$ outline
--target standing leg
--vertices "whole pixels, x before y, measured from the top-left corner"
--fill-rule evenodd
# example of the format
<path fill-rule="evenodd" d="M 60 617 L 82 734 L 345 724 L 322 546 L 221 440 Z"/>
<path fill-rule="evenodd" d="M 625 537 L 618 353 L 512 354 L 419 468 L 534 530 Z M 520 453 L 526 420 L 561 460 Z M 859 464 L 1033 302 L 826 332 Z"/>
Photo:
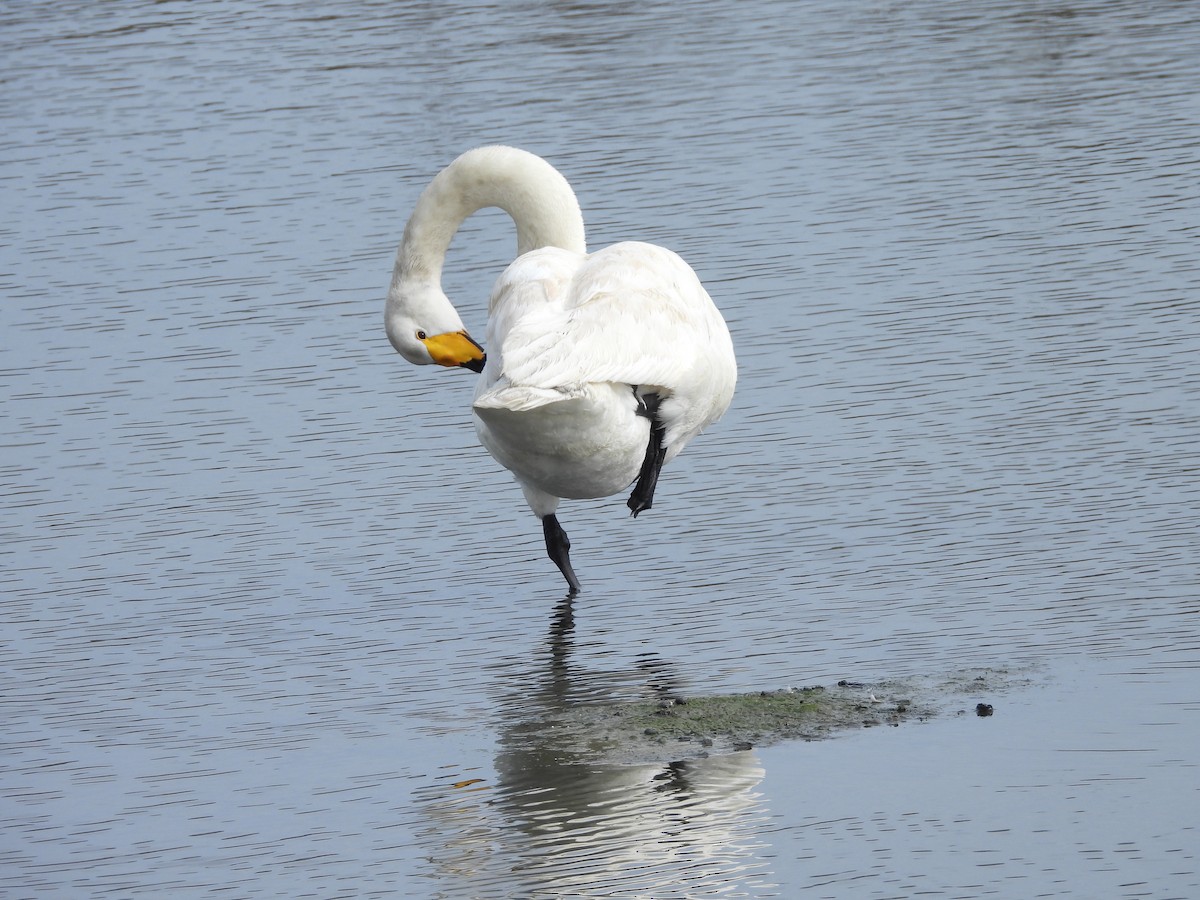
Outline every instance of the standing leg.
<path fill-rule="evenodd" d="M 581 588 L 580 584 L 574 572 L 569 558 L 570 542 L 567 535 L 559 523 L 554 513 L 549 513 L 542 517 L 543 528 L 548 556 L 558 567 L 567 581 L 570 589 L 569 596 L 573 596 L 579 592 Z"/>
<path fill-rule="evenodd" d="M 638 398 L 639 404 L 637 413 L 650 420 L 649 438 L 645 457 L 638 477 L 627 503 L 634 518 L 641 512 L 651 508 L 658 478 L 665 458 L 665 450 L 663 439 L 666 430 L 657 415 L 661 400 L 659 395 L 651 393 Z"/>

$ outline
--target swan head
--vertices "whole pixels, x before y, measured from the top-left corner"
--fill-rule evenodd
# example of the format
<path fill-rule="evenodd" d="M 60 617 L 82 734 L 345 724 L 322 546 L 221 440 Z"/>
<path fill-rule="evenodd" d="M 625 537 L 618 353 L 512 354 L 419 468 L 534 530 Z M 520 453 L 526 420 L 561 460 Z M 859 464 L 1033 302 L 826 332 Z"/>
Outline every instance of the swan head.
<path fill-rule="evenodd" d="M 409 362 L 418 365 L 436 364 L 449 367 L 463 367 L 480 373 L 486 361 L 485 351 L 467 332 L 456 311 L 439 288 L 433 285 L 397 284 L 389 293 L 385 321 L 388 338 L 393 347 Z"/>

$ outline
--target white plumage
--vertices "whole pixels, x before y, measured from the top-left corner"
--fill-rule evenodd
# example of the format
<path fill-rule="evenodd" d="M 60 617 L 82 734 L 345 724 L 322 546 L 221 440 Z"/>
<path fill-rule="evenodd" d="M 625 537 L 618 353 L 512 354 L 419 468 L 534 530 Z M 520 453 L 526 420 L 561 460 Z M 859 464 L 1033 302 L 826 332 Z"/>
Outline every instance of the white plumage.
<path fill-rule="evenodd" d="M 557 171 L 535 155 L 509 147 L 484 147 L 464 153 L 434 179 L 418 201 L 398 251 L 386 312 L 388 339 L 411 362 L 463 366 L 482 371 L 474 402 L 477 431 L 484 447 L 516 476 L 534 513 L 542 520 L 548 551 L 575 593 L 580 586 L 569 561 L 569 543 L 555 515 L 560 498 L 596 498 L 618 493 L 638 481 L 628 504 L 635 515 L 650 507 L 659 469 L 728 408 L 736 381 L 736 362 L 726 324 L 691 268 L 673 252 L 648 243 L 626 242 L 586 254 L 582 217 L 573 191 Z M 513 219 L 518 231 L 518 257 L 498 279 L 490 299 L 484 352 L 466 333 L 457 312 L 440 288 L 440 272 L 451 239 L 465 217 L 484 206 L 501 206 Z"/>

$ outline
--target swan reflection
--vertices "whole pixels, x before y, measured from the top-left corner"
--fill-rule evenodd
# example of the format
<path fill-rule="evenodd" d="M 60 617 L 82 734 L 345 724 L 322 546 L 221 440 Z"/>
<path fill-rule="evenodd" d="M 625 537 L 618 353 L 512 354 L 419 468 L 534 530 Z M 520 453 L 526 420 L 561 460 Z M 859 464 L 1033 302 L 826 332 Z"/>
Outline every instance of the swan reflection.
<path fill-rule="evenodd" d="M 622 694 L 634 679 L 651 695 L 673 693 L 679 686 L 668 663 L 645 656 L 626 671 L 607 673 L 584 672 L 572 663 L 573 609 L 569 598 L 557 609 L 541 670 L 505 700 L 508 723 L 502 727 L 493 784 L 488 773 L 452 771 L 419 793 L 429 817 L 424 836 L 440 879 L 454 878 L 455 888 L 476 896 L 588 896 L 632 893 L 641 896 L 705 896 L 737 889 L 739 896 L 776 896 L 760 838 L 768 814 L 757 787 L 765 773 L 753 750 L 703 758 L 621 765 L 598 760 L 576 733 L 566 737 L 554 723 L 554 713 L 609 693 Z"/>

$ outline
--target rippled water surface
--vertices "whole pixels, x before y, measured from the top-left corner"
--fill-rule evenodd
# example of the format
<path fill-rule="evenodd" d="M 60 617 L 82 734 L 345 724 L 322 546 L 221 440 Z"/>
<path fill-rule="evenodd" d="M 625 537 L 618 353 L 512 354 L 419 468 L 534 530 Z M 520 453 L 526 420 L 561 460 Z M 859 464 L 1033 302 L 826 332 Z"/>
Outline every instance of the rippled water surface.
<path fill-rule="evenodd" d="M 835 3 L 710 0 L 698 3 L 0 3 L 0 379 L 0 616 L 0 894 L 5 896 L 854 897 L 1196 897 L 1200 892 L 1196 807 L 1200 799 L 1200 466 L 1200 17 L 1188 2 Z M 693 263 L 730 322 L 740 360 L 740 386 L 731 412 L 666 470 L 653 511 L 631 521 L 620 498 L 563 504 L 584 593 L 570 605 L 517 487 L 474 441 L 470 373 L 409 367 L 386 344 L 381 313 L 395 245 L 421 186 L 462 149 L 489 142 L 515 143 L 550 158 L 576 186 L 595 247 L 630 237 L 667 244 Z M 943 719 L 685 761 L 599 766 L 539 723 L 563 706 L 651 696 L 665 684 L 695 694 L 978 671 L 1007 671 L 1012 691 L 954 698 Z M 495 211 L 474 217 L 455 240 L 445 282 L 473 331 L 482 333 L 486 290 L 514 247 L 508 219 Z M 952 714 L 992 702 L 994 717 Z"/>

